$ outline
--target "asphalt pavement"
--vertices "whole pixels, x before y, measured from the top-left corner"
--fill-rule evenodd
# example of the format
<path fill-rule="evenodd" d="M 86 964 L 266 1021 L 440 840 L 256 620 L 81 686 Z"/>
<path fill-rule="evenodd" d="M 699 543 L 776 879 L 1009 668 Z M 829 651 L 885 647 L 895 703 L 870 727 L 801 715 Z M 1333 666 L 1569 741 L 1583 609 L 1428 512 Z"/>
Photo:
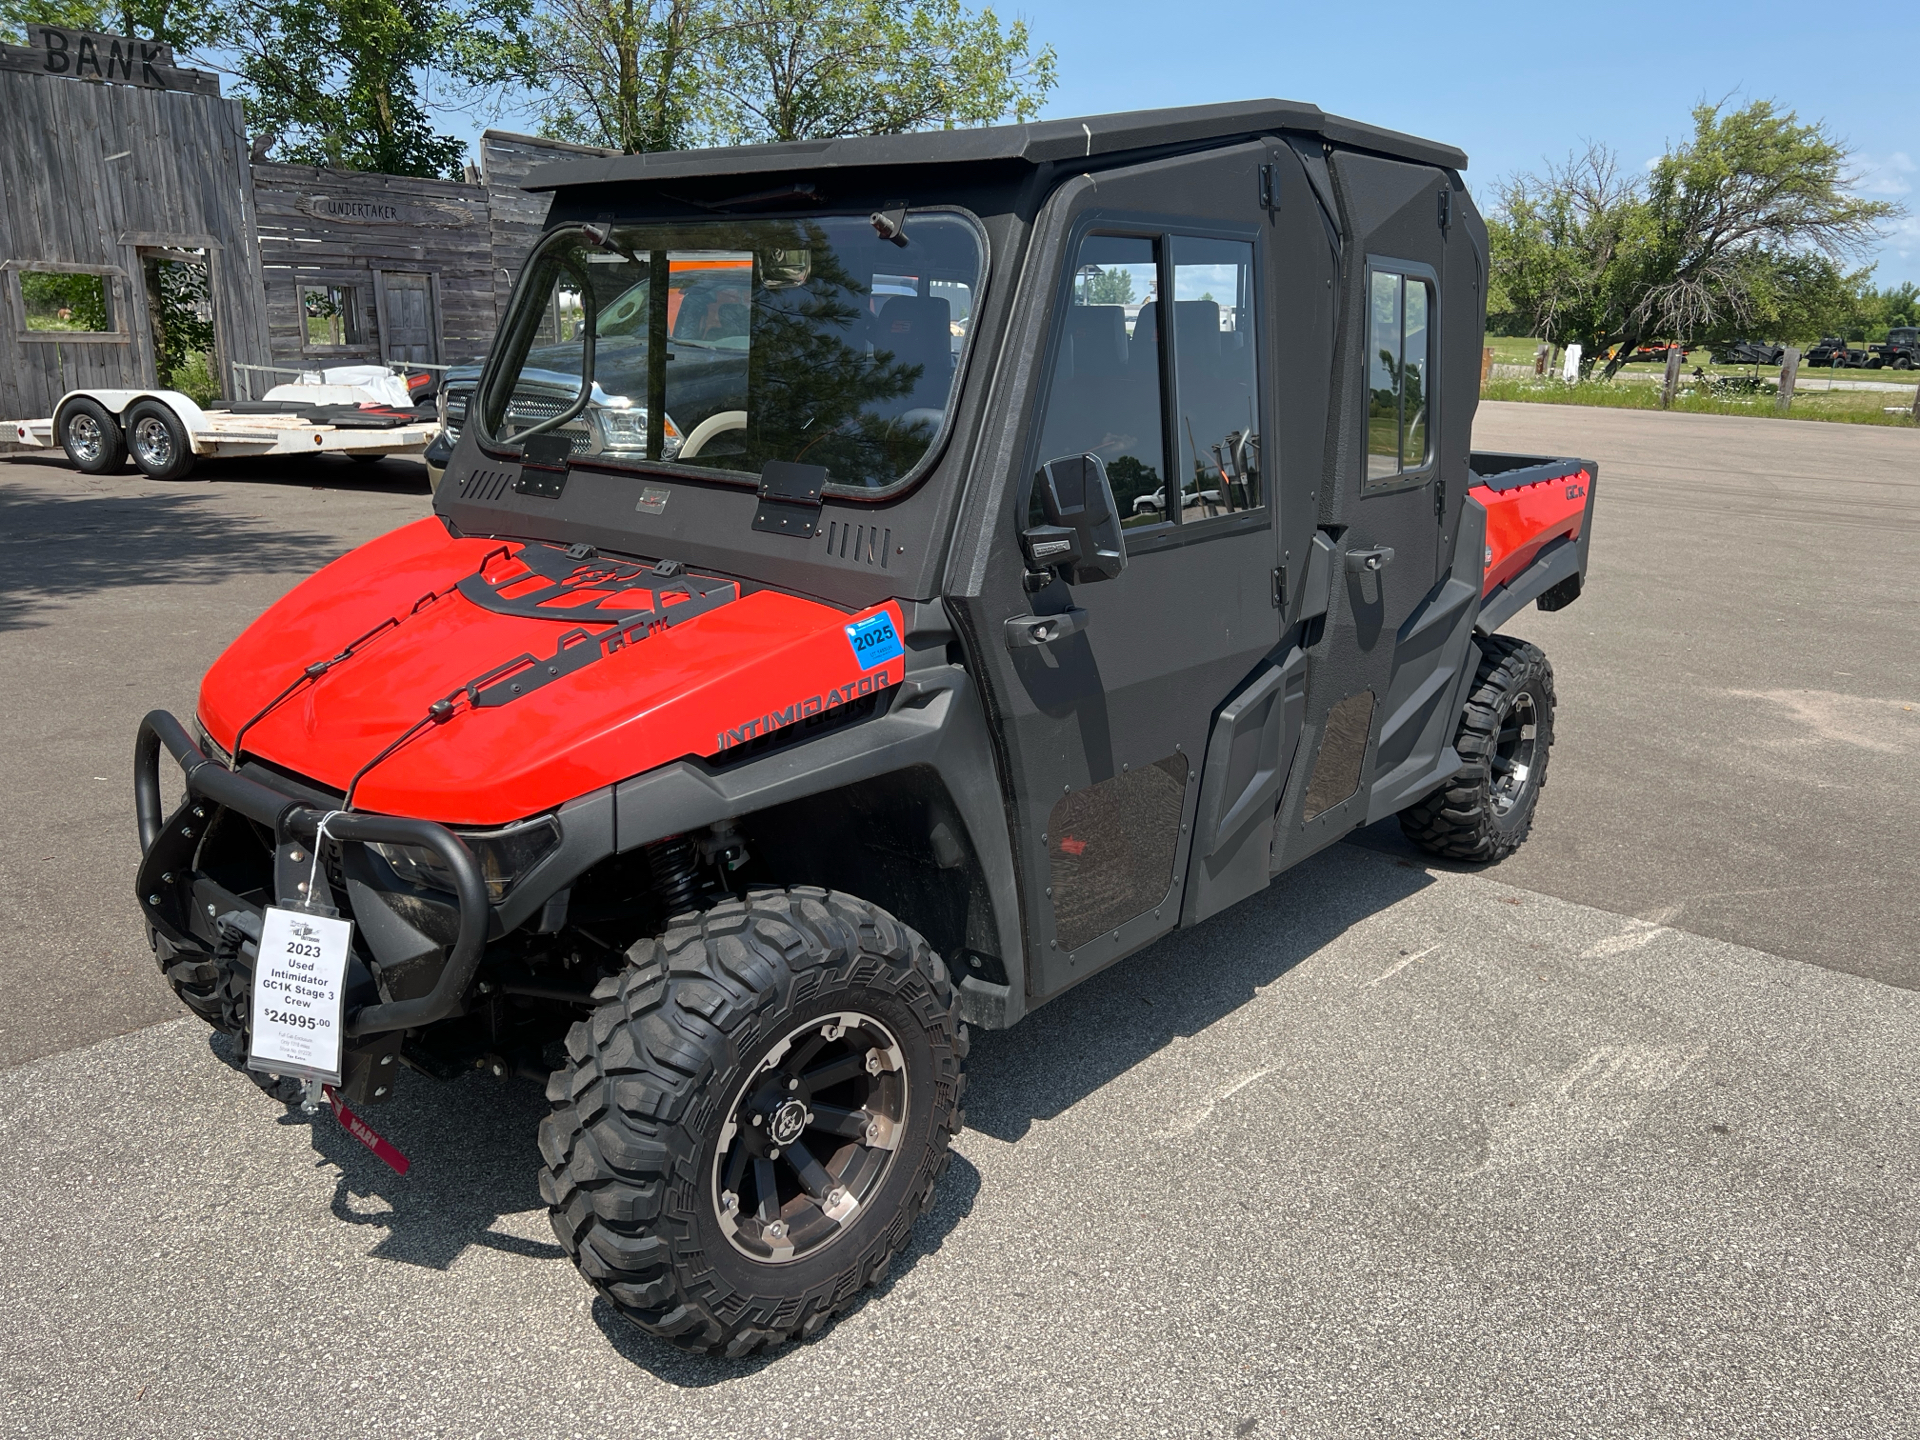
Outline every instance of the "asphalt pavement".
<path fill-rule="evenodd" d="M 1920 550 L 1920 434 L 1868 427 L 1488 404 L 1477 445 L 1589 455 L 1602 463 L 1590 590 L 1575 607 L 1508 626 L 1547 648 L 1559 677 L 1559 736 L 1533 840 L 1509 861 L 1474 875 L 1429 862 L 1381 826 L 1300 866 L 1259 898 L 1135 957 L 1004 1034 L 977 1035 L 959 1156 L 909 1255 L 863 1306 L 814 1342 L 746 1363 L 691 1359 L 633 1332 L 593 1299 L 554 1246 L 534 1184 L 535 1087 L 475 1078 L 445 1088 L 417 1080 L 369 1117 L 415 1160 L 399 1181 L 326 1116 L 280 1118 L 165 992 L 138 931 L 128 781 L 132 728 L 153 705 L 189 710 L 199 673 L 250 618 L 318 563 L 427 509 L 418 465 L 317 462 L 277 476 L 213 465 L 206 485 L 84 478 L 44 461 L 0 462 L 0 720 L 11 747 L 0 868 L 0 1374 L 0 1435 L 1372 1435 L 1902 1435 L 1918 1424 L 1920 1002 L 1913 886 L 1920 650 L 1906 595 Z"/>
<path fill-rule="evenodd" d="M 1920 1180 L 1920 996 L 1469 876 L 1432 873 L 1338 845 L 1254 900 L 1134 958 L 1007 1032 L 977 1036 L 959 1156 L 888 1282 L 816 1341 L 743 1363 L 688 1357 L 633 1330 L 595 1301 L 553 1242 L 534 1184 L 532 1134 L 542 1103 L 528 1082 L 411 1083 L 372 1119 L 414 1162 L 399 1181 L 330 1118 L 285 1119 L 213 1053 L 201 1023 L 184 1019 L 0 1073 L 1 1432 L 11 1436 L 405 1436 L 1052 1437 L 1495 1435 L 1894 1436 L 1920 1424 L 1914 1184 Z"/>

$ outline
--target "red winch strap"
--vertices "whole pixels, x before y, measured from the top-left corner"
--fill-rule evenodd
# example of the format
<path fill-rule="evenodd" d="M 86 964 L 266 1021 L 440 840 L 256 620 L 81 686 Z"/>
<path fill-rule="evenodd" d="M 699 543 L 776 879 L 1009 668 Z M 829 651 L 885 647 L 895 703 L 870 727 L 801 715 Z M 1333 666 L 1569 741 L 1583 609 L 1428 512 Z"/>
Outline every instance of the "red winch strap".
<path fill-rule="evenodd" d="M 324 1093 L 341 1125 L 352 1135 L 366 1145 L 385 1163 L 397 1173 L 404 1176 L 410 1168 L 410 1162 L 405 1156 L 364 1122 L 340 1099 L 332 1085 L 323 1086 Z"/>

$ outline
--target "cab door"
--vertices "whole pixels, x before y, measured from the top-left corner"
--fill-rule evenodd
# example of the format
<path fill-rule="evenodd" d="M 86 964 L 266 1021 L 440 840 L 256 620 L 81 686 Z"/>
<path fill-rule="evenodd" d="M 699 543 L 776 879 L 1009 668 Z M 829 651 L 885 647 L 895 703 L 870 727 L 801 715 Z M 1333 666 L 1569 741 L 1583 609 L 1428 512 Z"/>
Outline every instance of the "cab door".
<path fill-rule="evenodd" d="M 1280 638 L 1270 466 L 1262 457 L 1270 327 L 1259 298 L 1273 224 L 1305 220 L 1261 208 L 1265 146 L 1253 144 L 1098 176 L 1057 220 L 1059 242 L 1047 258 L 1051 313 L 1033 383 L 1039 395 L 1017 444 L 1012 505 L 1002 511 L 983 593 L 963 603 L 1002 748 L 1003 777 L 1022 882 L 1029 1000 L 1041 1001 L 1178 924 L 1207 747 L 1219 711 L 1266 666 Z M 1031 507 L 1033 475 L 1046 462 L 1087 453 L 1101 458 L 1122 518 L 1127 564 L 1115 579 L 1071 585 L 1056 576 L 1023 576 L 1018 531 L 1040 517 Z M 1038 627 L 1058 638 L 1033 642 Z M 1031 621 L 1064 616 L 1051 628 Z"/>
<path fill-rule="evenodd" d="M 1449 178 L 1432 167 L 1337 150 L 1330 165 L 1346 231 L 1342 316 L 1345 342 L 1336 353 L 1335 463 L 1325 475 L 1320 527 L 1331 554 L 1332 583 L 1309 689 L 1299 779 L 1290 789 L 1274 851 L 1274 870 L 1282 869 L 1368 820 L 1377 779 L 1392 774 L 1397 785 L 1424 778 L 1439 756 L 1427 753 L 1458 661 L 1460 594 L 1438 584 L 1452 561 L 1452 528 L 1464 487 L 1456 483 L 1449 501 L 1446 479 L 1463 479 L 1472 395 L 1454 409 L 1464 421 L 1449 430 L 1439 404 L 1443 382 L 1460 382 L 1457 367 L 1441 374 L 1442 337 L 1450 322 L 1442 300 L 1460 297 L 1445 286 Z"/>

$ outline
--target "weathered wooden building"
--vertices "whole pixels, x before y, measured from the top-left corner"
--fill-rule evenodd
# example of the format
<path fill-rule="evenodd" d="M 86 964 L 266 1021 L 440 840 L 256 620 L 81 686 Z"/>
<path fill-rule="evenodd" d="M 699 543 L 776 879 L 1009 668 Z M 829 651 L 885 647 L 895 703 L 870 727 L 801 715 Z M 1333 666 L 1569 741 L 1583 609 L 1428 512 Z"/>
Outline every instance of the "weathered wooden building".
<path fill-rule="evenodd" d="M 155 333 L 156 298 L 147 288 L 165 262 L 199 268 L 217 354 L 224 360 L 267 363 L 267 331 L 259 303 L 261 273 L 241 105 L 219 96 L 217 77 L 151 61 L 112 68 L 114 46 L 138 42 L 35 30 L 35 47 L 5 47 L 0 58 L 0 301 L 0 416 L 45 415 L 61 393 L 74 387 L 152 385 L 163 337 Z"/>
<path fill-rule="evenodd" d="M 220 97 L 217 76 L 178 67 L 164 45 L 42 28 L 28 47 L 0 47 L 0 417 L 42 416 L 71 387 L 173 384 L 231 396 L 272 381 L 250 365 L 303 370 L 381 360 L 455 364 L 484 355 L 516 274 L 544 219 L 548 198 L 517 187 L 542 160 L 583 153 L 584 148 L 488 130 L 466 181 L 395 177 L 251 161 L 240 102 Z"/>

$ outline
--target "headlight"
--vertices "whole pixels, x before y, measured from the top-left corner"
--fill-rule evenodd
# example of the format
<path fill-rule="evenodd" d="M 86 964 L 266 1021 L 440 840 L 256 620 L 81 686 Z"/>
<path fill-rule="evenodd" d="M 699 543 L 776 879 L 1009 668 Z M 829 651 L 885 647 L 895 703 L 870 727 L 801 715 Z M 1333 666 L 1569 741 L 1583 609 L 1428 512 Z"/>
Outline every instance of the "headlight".
<path fill-rule="evenodd" d="M 631 405 L 601 406 L 596 404 L 590 412 L 598 430 L 603 453 L 645 454 L 648 438 L 648 413 L 645 408 Z M 670 416 L 664 421 L 663 458 L 672 459 L 681 448 L 682 438 Z"/>
<path fill-rule="evenodd" d="M 514 886 L 560 845 L 558 822 L 549 817 L 501 830 L 486 832 L 460 832 L 460 837 L 477 858 L 491 903 L 501 903 Z M 455 894 L 453 873 L 438 853 L 425 847 L 370 842 L 367 848 L 379 854 L 404 883 Z"/>

